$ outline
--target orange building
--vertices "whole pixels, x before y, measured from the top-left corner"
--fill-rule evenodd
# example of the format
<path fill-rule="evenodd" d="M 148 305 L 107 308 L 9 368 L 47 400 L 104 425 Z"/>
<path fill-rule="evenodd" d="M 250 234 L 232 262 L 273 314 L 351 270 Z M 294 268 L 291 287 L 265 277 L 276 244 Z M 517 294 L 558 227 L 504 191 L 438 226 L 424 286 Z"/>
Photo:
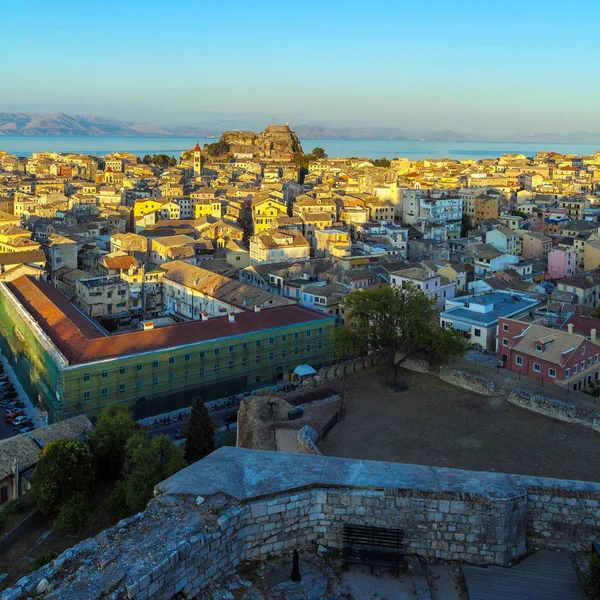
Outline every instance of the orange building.
<path fill-rule="evenodd" d="M 499 218 L 499 200 L 484 194 L 477 196 L 474 200 L 474 217 L 473 221 L 474 225 L 478 225 L 481 221 L 492 218 Z"/>

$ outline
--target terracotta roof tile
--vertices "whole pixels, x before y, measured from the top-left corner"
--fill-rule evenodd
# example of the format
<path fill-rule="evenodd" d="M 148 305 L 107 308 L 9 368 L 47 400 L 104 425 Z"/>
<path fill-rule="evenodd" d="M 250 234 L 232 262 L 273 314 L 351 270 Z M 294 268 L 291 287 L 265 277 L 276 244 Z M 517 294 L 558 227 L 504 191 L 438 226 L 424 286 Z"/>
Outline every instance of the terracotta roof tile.
<path fill-rule="evenodd" d="M 332 318 L 297 305 L 236 314 L 234 323 L 229 323 L 228 317 L 180 323 L 155 329 L 108 335 L 70 303 L 68 299 L 49 284 L 28 276 L 23 276 L 6 284 L 71 364 L 79 364 L 171 348 L 274 328 Z"/>

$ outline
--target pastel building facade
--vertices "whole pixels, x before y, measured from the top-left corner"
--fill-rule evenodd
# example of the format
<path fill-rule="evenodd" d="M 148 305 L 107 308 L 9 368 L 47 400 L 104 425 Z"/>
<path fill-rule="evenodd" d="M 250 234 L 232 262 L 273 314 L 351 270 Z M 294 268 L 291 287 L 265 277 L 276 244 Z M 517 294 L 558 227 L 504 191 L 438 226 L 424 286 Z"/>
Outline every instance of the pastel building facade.
<path fill-rule="evenodd" d="M 548 253 L 548 266 L 546 276 L 547 279 L 560 279 L 575 274 L 577 270 L 578 259 L 577 254 L 574 250 L 562 249 L 554 249 Z"/>

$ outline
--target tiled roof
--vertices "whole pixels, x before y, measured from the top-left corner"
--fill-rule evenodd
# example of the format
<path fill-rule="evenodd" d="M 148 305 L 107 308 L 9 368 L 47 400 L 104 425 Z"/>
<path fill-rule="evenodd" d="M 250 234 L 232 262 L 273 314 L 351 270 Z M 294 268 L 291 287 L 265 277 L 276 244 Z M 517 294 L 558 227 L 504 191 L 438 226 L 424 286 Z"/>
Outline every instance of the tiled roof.
<path fill-rule="evenodd" d="M 174 261 L 161 265 L 165 271 L 164 280 L 170 280 L 181 284 L 231 305 L 247 310 L 253 310 L 256 304 L 268 308 L 292 305 L 293 301 L 282 296 L 234 280 L 214 272 L 180 261 Z"/>
<path fill-rule="evenodd" d="M 47 262 L 44 252 L 41 250 L 32 250 L 30 251 L 14 252 L 0 253 L 0 265 L 13 265 L 20 264 L 43 263 Z"/>
<path fill-rule="evenodd" d="M 107 336 L 104 332 L 70 303 L 68 299 L 49 284 L 27 276 L 22 276 L 6 285 L 60 350 L 71 364 L 78 364 L 154 351 L 158 351 L 211 340 L 322 319 L 327 317 L 296 305 L 236 314 L 234 323 L 230 323 L 227 317 L 180 323 L 151 330 L 129 332 Z"/>
<path fill-rule="evenodd" d="M 104 265 L 107 269 L 126 270 L 133 266 L 137 266 L 137 260 L 132 256 L 124 255 L 126 256 L 121 256 L 105 257 L 103 261 Z"/>
<path fill-rule="evenodd" d="M 43 428 L 37 429 L 35 431 L 19 435 L 0 441 L 0 482 L 11 475 L 14 459 L 17 457 L 21 473 L 37 464 L 42 448 L 50 442 L 63 438 L 74 440 L 90 430 L 92 426 L 88 418 L 84 415 L 80 415 Z"/>
<path fill-rule="evenodd" d="M 563 365 L 573 356 L 572 351 L 576 350 L 585 339 L 580 335 L 567 333 L 567 332 L 532 324 L 527 329 L 520 337 L 516 338 L 516 342 L 513 347 L 513 350 L 531 356 L 539 358 L 556 365 Z M 542 352 L 536 350 L 536 343 L 545 344 L 550 342 L 550 346 Z"/>

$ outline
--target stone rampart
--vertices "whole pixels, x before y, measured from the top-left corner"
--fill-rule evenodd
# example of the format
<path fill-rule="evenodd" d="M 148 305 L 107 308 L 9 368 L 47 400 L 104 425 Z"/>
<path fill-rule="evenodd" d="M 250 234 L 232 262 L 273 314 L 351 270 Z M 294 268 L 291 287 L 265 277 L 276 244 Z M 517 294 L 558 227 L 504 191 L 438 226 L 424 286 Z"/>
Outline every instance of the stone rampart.
<path fill-rule="evenodd" d="M 193 598 L 245 560 L 263 559 L 319 544 L 340 549 L 343 522 L 399 527 L 405 531 L 406 553 L 481 564 L 506 564 L 530 549 L 585 549 L 596 536 L 600 521 L 600 484 L 349 459 L 226 448 L 222 448 L 203 460 L 195 463 L 157 486 L 157 495 L 145 511 L 72 548 L 46 566 L 24 578 L 3 593 L 1 599 L 18 600 L 36 596 L 54 600 L 121 598 Z"/>
<path fill-rule="evenodd" d="M 579 424 L 600 432 L 600 414 L 595 411 L 574 402 L 567 402 L 551 396 L 551 383 L 548 395 L 543 395 L 534 391 L 530 391 L 514 385 L 514 381 L 510 379 L 499 381 L 482 375 L 478 375 L 449 366 L 433 367 L 426 360 L 416 359 L 410 359 L 403 363 L 403 367 L 412 371 L 431 374 L 455 386 L 487 396 L 498 396 L 519 407 L 562 421 Z"/>

